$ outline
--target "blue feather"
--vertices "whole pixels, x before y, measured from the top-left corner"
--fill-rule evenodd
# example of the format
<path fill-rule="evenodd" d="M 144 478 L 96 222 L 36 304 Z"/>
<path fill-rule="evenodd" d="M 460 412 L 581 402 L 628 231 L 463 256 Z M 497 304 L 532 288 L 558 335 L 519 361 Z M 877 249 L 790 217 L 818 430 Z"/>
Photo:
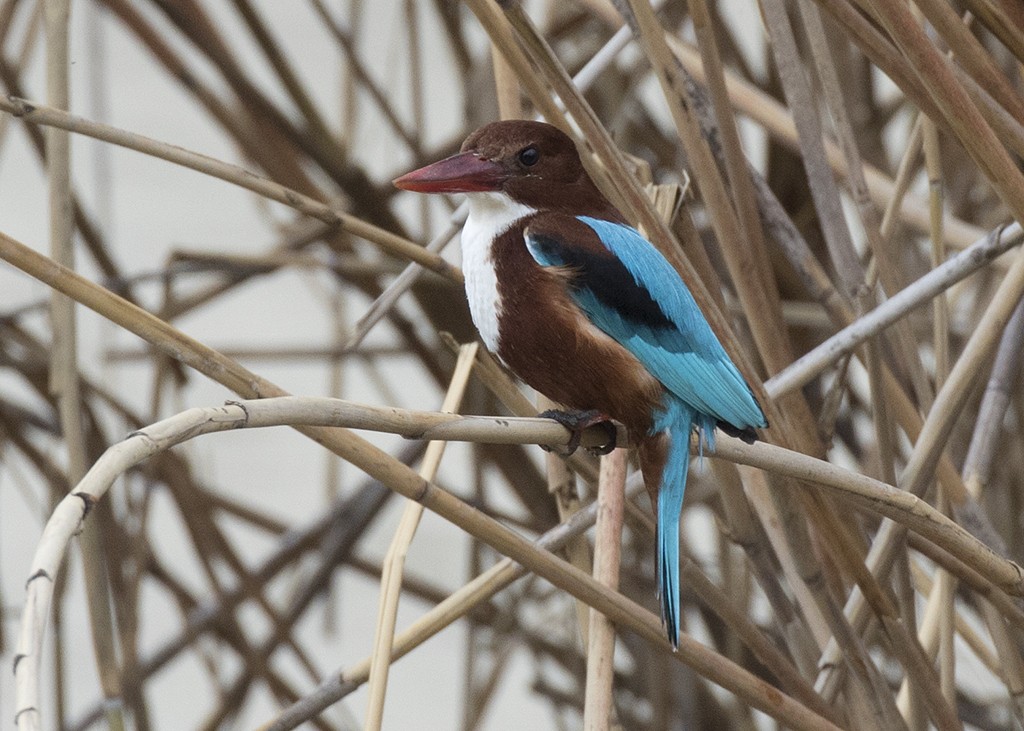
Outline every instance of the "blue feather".
<path fill-rule="evenodd" d="M 679 528 L 690 458 L 689 444 L 691 431 L 696 427 L 700 438 L 710 449 L 714 448 L 714 420 L 696 411 L 682 401 L 670 395 L 666 395 L 663 410 L 655 421 L 653 432 L 665 432 L 669 440 L 669 445 L 658 494 L 657 513 L 657 584 L 662 620 L 673 649 L 678 647 L 680 628 L 680 548 Z"/>
<path fill-rule="evenodd" d="M 764 427 L 766 423 L 764 415 L 743 378 L 715 336 L 689 290 L 676 271 L 658 251 L 633 228 L 612 222 L 586 217 L 578 218 L 594 230 L 605 247 L 623 263 L 638 286 L 648 291 L 665 315 L 676 327 L 672 329 L 627 326 L 621 315 L 604 308 L 599 313 L 593 300 L 581 306 L 602 330 L 601 319 L 609 328 L 606 332 L 624 345 L 671 391 L 701 412 L 739 427 Z"/>
<path fill-rule="evenodd" d="M 765 427 L 766 420 L 749 387 L 715 336 L 690 292 L 676 271 L 653 246 L 634 229 L 617 223 L 581 216 L 579 220 L 594 230 L 604 247 L 614 255 L 628 271 L 637 287 L 647 292 L 674 327 L 651 327 L 608 305 L 594 292 L 584 287 L 573 291 L 573 298 L 594 324 L 623 345 L 670 391 L 700 412 L 740 428 Z M 563 264 L 552 251 L 529 245 L 531 253 L 543 266 Z"/>
<path fill-rule="evenodd" d="M 678 647 L 680 628 L 679 526 L 687 479 L 690 433 L 697 427 L 701 446 L 714 450 L 714 431 L 719 420 L 741 429 L 767 426 L 765 416 L 744 379 L 719 342 L 680 276 L 656 249 L 633 228 L 612 222 L 581 216 L 577 219 L 591 228 L 620 265 L 549 234 L 526 235 L 527 248 L 539 265 L 574 269 L 577 275 L 570 283 L 570 296 L 592 323 L 627 349 L 666 388 L 661 408 L 652 418 L 651 436 L 664 432 L 669 443 L 657 496 L 657 582 L 663 623 L 673 647 Z M 602 291 L 610 287 L 629 289 L 627 293 Z"/>

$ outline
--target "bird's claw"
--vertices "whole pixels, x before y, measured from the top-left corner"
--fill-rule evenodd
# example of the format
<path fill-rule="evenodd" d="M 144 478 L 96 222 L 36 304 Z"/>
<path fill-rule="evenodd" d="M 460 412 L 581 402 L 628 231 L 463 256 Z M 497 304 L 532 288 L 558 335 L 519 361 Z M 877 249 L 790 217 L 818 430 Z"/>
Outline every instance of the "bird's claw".
<path fill-rule="evenodd" d="M 606 455 L 615 449 L 617 440 L 617 430 L 614 423 L 604 414 L 596 410 L 574 410 L 570 411 L 553 409 L 542 412 L 538 417 L 551 419 L 557 422 L 570 431 L 570 438 L 566 445 L 565 457 L 573 454 L 579 446 L 584 430 L 591 426 L 600 426 L 605 430 L 608 436 L 608 442 L 599 446 L 588 448 L 591 453 L 597 455 Z M 553 451 L 548 446 L 540 445 L 547 451 Z"/>

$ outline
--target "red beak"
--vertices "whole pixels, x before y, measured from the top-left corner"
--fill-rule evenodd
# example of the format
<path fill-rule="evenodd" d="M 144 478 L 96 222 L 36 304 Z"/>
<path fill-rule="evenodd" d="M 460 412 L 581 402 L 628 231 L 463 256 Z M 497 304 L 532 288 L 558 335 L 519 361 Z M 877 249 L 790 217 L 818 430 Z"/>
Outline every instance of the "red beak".
<path fill-rule="evenodd" d="M 500 164 L 477 157 L 473 152 L 464 152 L 408 173 L 394 180 L 392 184 L 401 189 L 424 193 L 457 193 L 491 191 L 498 191 L 508 177 L 507 171 Z"/>

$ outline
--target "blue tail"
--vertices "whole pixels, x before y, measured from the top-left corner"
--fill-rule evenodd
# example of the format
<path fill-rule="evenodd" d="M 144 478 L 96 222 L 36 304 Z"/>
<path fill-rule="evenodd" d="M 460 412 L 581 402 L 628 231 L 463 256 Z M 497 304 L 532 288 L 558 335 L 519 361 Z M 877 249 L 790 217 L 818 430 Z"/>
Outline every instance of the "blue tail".
<path fill-rule="evenodd" d="M 657 518 L 657 568 L 658 594 L 661 604 L 662 620 L 673 648 L 678 648 L 680 628 L 680 582 L 679 527 L 690 458 L 689 447 L 691 430 L 696 426 L 709 447 L 713 449 L 715 422 L 713 418 L 699 412 L 678 399 L 667 397 L 664 411 L 655 424 L 655 431 L 667 431 L 669 445 L 658 493 Z"/>

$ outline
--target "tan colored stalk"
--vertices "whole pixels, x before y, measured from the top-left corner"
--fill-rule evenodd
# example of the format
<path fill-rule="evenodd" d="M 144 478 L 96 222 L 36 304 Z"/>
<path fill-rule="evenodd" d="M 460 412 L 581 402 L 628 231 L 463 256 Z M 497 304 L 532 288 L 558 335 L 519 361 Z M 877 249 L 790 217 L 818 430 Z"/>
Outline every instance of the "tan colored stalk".
<path fill-rule="evenodd" d="M 410 241 L 296 191 L 234 165 L 108 125 L 83 119 L 54 108 L 11 97 L 0 97 L 0 109 L 26 121 L 82 134 L 183 166 L 239 186 L 324 222 L 338 227 L 375 244 L 393 255 L 419 263 L 423 267 L 455 281 L 461 281 L 461 272 L 437 255 Z"/>
<path fill-rule="evenodd" d="M 576 476 L 563 458 L 553 452 L 545 454 L 545 461 L 548 490 L 554 498 L 560 520 L 565 523 L 583 507 L 577 491 Z M 565 550 L 566 558 L 571 564 L 588 573 L 593 572 L 590 544 L 583 535 L 568 541 Z M 589 646 L 590 611 L 586 605 L 577 600 L 575 604 L 576 616 L 581 644 L 585 648 Z M 539 412 L 558 406 L 541 395 L 538 399 Z"/>
<path fill-rule="evenodd" d="M 906 6 L 874 0 L 866 0 L 874 9 L 896 44 L 911 61 L 920 79 L 936 102 L 943 119 L 953 131 L 1018 222 L 1024 221 L 1024 177 L 987 122 L 952 72 L 947 61 L 931 42 Z"/>
<path fill-rule="evenodd" d="M 49 389 L 57 401 L 62 433 L 68 452 L 68 478 L 72 485 L 80 479 L 88 467 L 78 365 L 78 333 L 73 300 L 55 290 L 51 297 L 52 347 L 50 357 Z M 81 536 L 86 590 L 96 668 L 107 704 L 106 719 L 109 729 L 124 729 L 123 706 L 120 663 L 115 646 L 115 629 L 107 590 L 108 584 L 103 546 L 98 525 L 94 522 Z M 54 261 L 73 269 L 75 265 L 73 243 L 74 223 L 71 181 L 70 136 L 67 130 L 51 127 L 46 129 L 47 172 L 49 177 L 50 247 Z M 50 105 L 58 109 L 68 109 L 70 105 L 70 68 L 69 48 L 70 0 L 46 0 L 43 5 L 46 35 L 46 74 L 47 96 Z"/>
<path fill-rule="evenodd" d="M 597 499 L 598 509 L 595 535 L 594 578 L 612 591 L 618 591 L 621 539 L 625 497 L 625 482 L 628 463 L 626 449 L 619 448 L 602 457 Z M 588 643 L 583 726 L 587 731 L 603 731 L 613 727 L 613 697 L 615 626 L 607 617 L 592 608 L 589 613 L 589 639 Z"/>
<path fill-rule="evenodd" d="M 86 516 L 87 507 L 103 496 L 119 473 L 145 458 L 201 434 L 236 428 L 305 423 L 310 424 L 336 423 L 336 418 L 348 410 L 322 409 L 323 399 L 294 398 L 238 403 L 211 410 L 195 409 L 179 414 L 131 436 L 108 451 L 106 459 L 94 465 L 79 488 L 60 503 L 43 535 L 32 569 L 20 642 L 19 685 L 24 691 L 18 701 L 20 729 L 39 720 L 39 708 L 32 679 L 36 672 L 46 609 L 52 592 L 52 581 L 70 539 Z M 657 617 L 547 552 L 433 484 L 426 481 L 405 466 L 345 429 L 299 426 L 298 430 L 346 453 L 345 457 L 402 495 L 415 500 L 528 568 L 659 646 L 669 650 Z M 740 696 L 744 701 L 798 729 L 836 729 L 834 725 L 684 634 L 673 657 Z M 450 416 L 431 412 L 433 418 Z"/>
<path fill-rule="evenodd" d="M 937 604 L 939 613 L 936 628 L 938 639 L 939 674 L 943 695 L 950 704 L 956 704 L 955 671 L 955 603 L 956 580 L 950 573 L 940 570 L 925 614 L 926 620 L 933 601 Z M 932 226 L 931 237 L 931 262 L 933 269 L 945 260 L 945 249 L 942 243 L 942 211 L 944 207 L 944 193 L 938 132 L 933 122 L 925 120 L 922 126 L 925 164 L 928 177 Z M 933 346 L 935 354 L 935 388 L 940 390 L 949 372 L 949 310 L 945 293 L 935 298 L 933 305 Z M 936 500 L 938 508 L 950 514 L 952 498 L 941 485 Z M 922 627 L 923 644 L 927 650 L 931 649 L 926 633 L 929 629 L 926 621 Z M 963 31 L 963 25 L 953 14 L 956 25 Z"/>
<path fill-rule="evenodd" d="M 785 106 L 749 82 L 731 72 L 726 74 L 726 85 L 731 102 L 739 111 L 760 123 L 773 138 L 796 152 L 800 151 L 796 128 L 791 114 Z M 872 199 L 878 205 L 886 205 L 895 195 L 896 188 L 891 178 L 873 166 L 865 164 L 864 173 L 866 183 Z M 901 221 L 925 233 L 929 226 L 929 215 L 927 203 L 910 194 L 901 203 L 898 210 Z M 672 36 L 668 36 L 667 40 L 675 55 L 694 78 L 706 82 L 706 75 L 698 52 L 691 46 Z M 967 246 L 983 234 L 982 230 L 950 215 L 945 225 L 948 245 L 959 247 Z M 830 140 L 825 140 L 830 166 L 839 175 L 846 175 L 845 161 L 838 146 Z"/>
<path fill-rule="evenodd" d="M 408 501 L 383 563 L 380 603 L 369 676 L 369 695 L 364 729 L 371 731 L 382 728 L 386 688 L 392 659 L 391 650 L 394 640 L 398 603 L 400 598 L 405 560 L 423 513 L 423 505 L 414 501 Z M 478 345 L 472 342 L 462 348 L 441 408 L 443 413 L 455 413 L 459 408 L 470 376 Z M 425 481 L 433 481 L 447 445 L 443 440 L 429 442 L 419 474 Z"/>
<path fill-rule="evenodd" d="M 978 660 L 993 674 L 998 674 L 1000 670 L 1000 662 L 995 650 L 986 644 L 984 638 L 978 633 L 963 612 L 956 612 L 956 630 Z M 916 558 L 911 565 L 911 573 L 912 579 L 919 592 L 925 596 L 933 591 L 935 583 L 934 578 L 922 566 L 923 562 Z"/>
<path fill-rule="evenodd" d="M 916 6 L 949 47 L 956 60 L 988 93 L 996 103 L 1001 104 L 1020 123 L 1024 124 L 1024 101 L 996 63 L 951 5 L 940 0 L 914 0 Z"/>
<path fill-rule="evenodd" d="M 852 301 L 857 300 L 857 292 L 864 282 L 863 272 L 846 225 L 837 185 L 828 165 L 821 122 L 818 116 L 818 107 L 813 101 L 809 82 L 801 62 L 794 35 L 784 4 L 779 0 L 761 0 L 760 5 L 770 34 L 773 56 L 796 127 L 811 194 L 828 249 L 841 281 L 844 295 Z"/>
<path fill-rule="evenodd" d="M 415 474 L 411 469 L 347 430 L 318 427 L 299 427 L 299 431 L 314 439 L 403 496 L 422 502 L 426 507 L 580 599 L 659 646 L 668 648 L 657 618 L 619 594 L 612 593 L 584 573 L 553 556 L 536 550 L 522 537 Z M 260 397 L 283 395 L 281 388 L 253 374 L 145 312 L 0 234 L 0 258 L 22 267 L 50 285 L 152 343 L 243 396 Z M 819 729 L 834 726 L 790 698 L 779 693 L 734 664 L 684 635 L 674 658 L 689 665 L 713 682 L 721 684 L 755 707 L 797 728 Z M 21 673 L 34 678 L 33 664 L 25 658 L 38 659 L 38 643 L 42 642 L 41 623 L 25 623 L 20 644 L 22 650 Z M 61 504 L 73 512 L 62 519 L 60 532 L 67 540 L 85 513 L 81 498 L 68 498 Z M 18 706 L 25 724 L 37 720 L 39 703 L 30 697 L 22 696 Z M 53 591 L 48 574 L 36 572 L 35 590 L 43 591 L 43 601 Z M 25 616 L 32 616 L 41 604 L 29 602 Z M 564 428 L 543 419 L 548 422 L 540 428 L 556 427 L 566 439 Z"/>
<path fill-rule="evenodd" d="M 974 381 L 984 372 L 983 364 L 989 361 L 998 339 L 1024 291 L 1024 253 L 1018 251 L 1009 270 L 937 397 L 916 440 L 910 459 L 900 476 L 899 484 L 910 496 L 923 495 L 928 488 L 957 414 L 970 394 Z M 885 521 L 875 538 L 867 563 L 878 577 L 887 575 L 900 542 L 905 535 L 905 529 Z M 855 591 L 848 600 L 846 612 L 855 626 L 861 627 L 866 620 L 863 596 Z M 825 692 L 827 698 L 836 690 L 835 675 L 829 670 L 824 673 L 824 684 L 832 689 Z M 838 648 L 831 644 L 829 658 L 834 657 Z"/>

